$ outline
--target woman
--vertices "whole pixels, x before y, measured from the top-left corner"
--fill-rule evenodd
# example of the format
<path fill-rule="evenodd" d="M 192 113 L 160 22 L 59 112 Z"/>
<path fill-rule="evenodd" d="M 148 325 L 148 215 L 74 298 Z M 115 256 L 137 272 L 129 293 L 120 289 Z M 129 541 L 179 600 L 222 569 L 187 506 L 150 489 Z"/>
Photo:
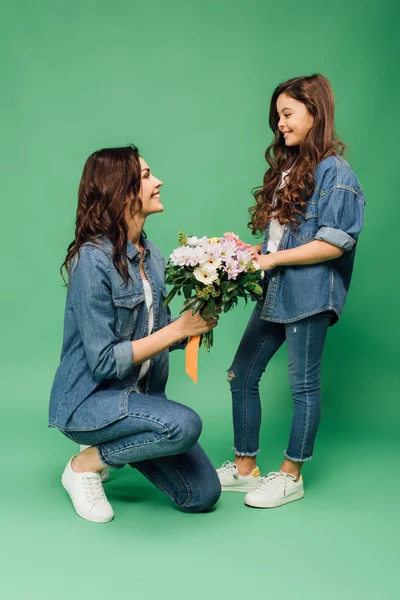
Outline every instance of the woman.
<path fill-rule="evenodd" d="M 100 473 L 107 467 L 120 468 L 127 464 L 136 468 L 184 510 L 194 512 L 206 511 L 216 503 L 220 494 L 219 480 L 208 458 L 198 443 L 201 427 L 200 417 L 190 408 L 166 398 L 165 390 L 168 374 L 168 355 L 170 350 L 184 346 L 185 339 L 214 329 L 218 319 L 205 319 L 187 312 L 173 322 L 163 303 L 165 296 L 165 261 L 161 253 L 144 235 L 143 227 L 148 216 L 164 211 L 160 198 L 162 182 L 155 177 L 135 146 L 96 151 L 86 161 L 79 189 L 75 239 L 70 245 L 63 266 L 69 274 L 61 361 L 55 377 L 50 400 L 50 427 L 56 427 L 72 440 L 90 446 L 69 460 L 61 479 L 78 514 L 89 521 L 108 522 L 113 518 L 113 510 L 104 493 Z"/>
<path fill-rule="evenodd" d="M 264 177 L 264 185 L 255 192 L 256 204 L 250 211 L 252 233 L 264 232 L 264 243 L 254 247 L 260 253 L 259 264 L 266 273 L 266 287 L 263 307 L 254 310 L 229 372 L 229 379 L 232 393 L 235 446 L 235 462 L 226 461 L 218 471 L 223 491 L 246 491 L 245 505 L 262 508 L 272 508 L 304 497 L 303 479 L 300 472 L 304 462 L 311 460 L 321 412 L 320 371 L 323 349 L 328 327 L 335 324 L 340 317 L 350 284 L 358 236 L 362 228 L 365 199 L 356 176 L 342 156 L 344 145 L 334 137 L 334 99 L 329 81 L 321 75 L 290 79 L 279 85 L 273 93 L 270 108 L 270 125 L 275 137 L 265 154 L 269 167 Z M 271 358 L 286 340 L 289 356 L 289 372 L 294 408 L 290 437 L 280 469 L 261 479 L 255 458 L 259 451 L 259 432 L 261 421 L 259 381 Z"/>

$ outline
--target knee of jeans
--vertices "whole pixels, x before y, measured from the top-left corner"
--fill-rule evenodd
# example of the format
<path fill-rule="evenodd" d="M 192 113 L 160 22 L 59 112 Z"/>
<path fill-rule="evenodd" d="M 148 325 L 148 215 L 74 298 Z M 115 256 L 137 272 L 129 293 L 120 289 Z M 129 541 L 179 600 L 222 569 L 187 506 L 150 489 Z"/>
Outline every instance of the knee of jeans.
<path fill-rule="evenodd" d="M 320 380 L 318 377 L 310 379 L 300 379 L 295 376 L 291 376 L 289 379 L 291 389 L 293 394 L 304 394 L 316 392 L 320 389 L 321 385 Z"/>
<path fill-rule="evenodd" d="M 184 452 L 193 447 L 200 437 L 202 429 L 202 420 L 198 414 L 190 408 L 186 407 L 187 409 L 181 417 L 179 425 L 179 432 L 176 437 L 176 441 L 180 452 Z"/>
<path fill-rule="evenodd" d="M 231 390 L 235 390 L 233 389 L 239 384 L 241 377 L 241 372 L 239 366 L 234 363 L 228 370 L 227 373 L 227 382 L 229 383 Z"/>
<path fill-rule="evenodd" d="M 198 513 L 206 512 L 212 509 L 218 501 L 221 495 L 221 485 L 217 476 L 216 478 L 211 481 L 208 480 L 206 485 L 193 497 L 189 505 L 184 507 L 185 512 Z"/>

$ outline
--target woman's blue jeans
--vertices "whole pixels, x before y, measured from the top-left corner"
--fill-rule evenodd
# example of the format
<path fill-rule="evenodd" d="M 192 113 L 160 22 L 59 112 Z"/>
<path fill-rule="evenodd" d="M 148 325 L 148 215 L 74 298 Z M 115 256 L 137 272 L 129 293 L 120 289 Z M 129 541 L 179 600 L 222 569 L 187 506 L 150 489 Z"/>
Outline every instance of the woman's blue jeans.
<path fill-rule="evenodd" d="M 206 454 L 197 441 L 201 433 L 202 425 L 200 417 L 190 408 L 162 397 L 141 394 L 133 392 L 129 397 L 129 412 L 127 416 L 103 428 L 89 431 L 69 430 L 65 434 L 79 444 L 96 446 L 101 460 L 104 464 L 113 468 L 120 468 L 127 464 L 137 469 L 150 481 L 168 496 L 182 509 L 188 512 L 203 512 L 212 508 L 220 496 L 221 488 L 215 469 Z M 70 428 L 75 418 L 78 424 L 83 422 L 78 413 L 85 410 L 86 425 L 90 427 L 90 411 L 87 406 L 81 406 L 75 411 L 69 423 Z"/>
<path fill-rule="evenodd" d="M 259 390 L 260 379 L 272 357 L 286 340 L 289 354 L 289 377 L 294 405 L 292 422 L 289 440 L 285 455 L 290 460 L 301 462 L 311 460 L 321 412 L 320 371 L 323 349 L 331 314 L 330 310 L 292 323 L 284 324 L 268 322 L 260 318 L 260 308 L 256 306 L 243 336 L 228 375 L 232 394 L 234 435 L 234 452 L 239 456 L 256 456 L 259 451 L 259 433 L 261 422 L 261 406 Z"/>

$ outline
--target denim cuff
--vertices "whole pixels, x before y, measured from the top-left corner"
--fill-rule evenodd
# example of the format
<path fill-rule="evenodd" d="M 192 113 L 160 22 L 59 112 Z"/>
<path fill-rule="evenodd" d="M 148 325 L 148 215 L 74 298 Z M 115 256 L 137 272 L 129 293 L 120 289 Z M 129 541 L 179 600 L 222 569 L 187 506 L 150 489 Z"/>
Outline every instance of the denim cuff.
<path fill-rule="evenodd" d="M 179 341 L 171 346 L 170 346 L 169 350 L 170 352 L 176 350 L 184 350 L 188 344 L 189 338 L 186 338 L 180 341 Z"/>
<path fill-rule="evenodd" d="M 339 229 L 328 227 L 321 227 L 318 231 L 314 239 L 324 241 L 342 249 L 345 251 L 350 251 L 354 246 L 356 242 L 350 235 L 343 231 Z"/>
<path fill-rule="evenodd" d="M 134 366 L 133 357 L 132 345 L 130 341 L 125 341 L 127 342 L 122 342 L 114 346 L 115 359 L 116 361 L 117 378 L 121 380 L 132 374 Z"/>
<path fill-rule="evenodd" d="M 233 447 L 232 449 L 236 456 L 241 457 L 253 457 L 257 456 L 260 451 L 259 449 L 254 452 L 241 452 L 236 449 L 236 447 Z"/>

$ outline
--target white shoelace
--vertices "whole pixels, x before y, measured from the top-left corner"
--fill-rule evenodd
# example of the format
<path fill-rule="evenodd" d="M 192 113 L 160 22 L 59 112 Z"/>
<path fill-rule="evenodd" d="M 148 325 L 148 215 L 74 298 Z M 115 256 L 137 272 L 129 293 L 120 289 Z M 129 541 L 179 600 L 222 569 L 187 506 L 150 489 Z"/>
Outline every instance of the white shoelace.
<path fill-rule="evenodd" d="M 238 470 L 236 464 L 228 460 L 227 459 L 217 471 L 218 474 L 226 474 L 231 473 L 236 479 L 238 476 Z"/>
<path fill-rule="evenodd" d="M 284 496 L 286 493 L 286 489 L 289 478 L 296 482 L 296 477 L 288 473 L 278 472 L 270 472 L 267 476 L 263 477 L 257 488 L 264 490 L 262 491 L 269 493 L 274 491 L 283 485 L 284 487 Z"/>
<path fill-rule="evenodd" d="M 83 483 L 88 501 L 93 505 L 99 501 L 107 501 L 104 491 L 102 483 L 100 474 L 96 473 L 90 474 L 86 474 L 83 478 Z"/>

